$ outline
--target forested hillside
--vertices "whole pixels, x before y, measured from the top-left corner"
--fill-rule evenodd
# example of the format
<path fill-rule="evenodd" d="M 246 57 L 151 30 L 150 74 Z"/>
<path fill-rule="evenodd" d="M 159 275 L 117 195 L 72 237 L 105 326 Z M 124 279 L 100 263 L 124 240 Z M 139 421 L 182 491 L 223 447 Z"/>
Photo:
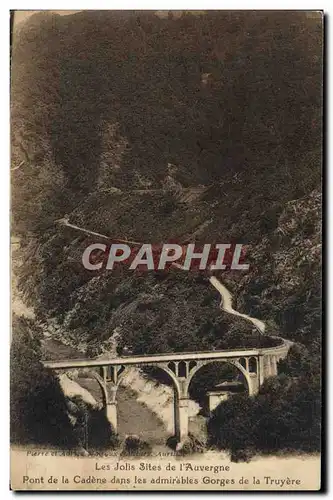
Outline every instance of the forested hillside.
<path fill-rule="evenodd" d="M 55 221 L 66 217 L 71 223 L 109 236 L 157 244 L 169 241 L 208 243 L 244 243 L 251 271 L 219 274 L 236 296 L 238 310 L 266 320 L 269 333 L 276 333 L 301 343 L 319 356 L 321 320 L 321 245 L 322 18 L 299 12 L 196 12 L 162 18 L 151 12 L 92 11 L 63 17 L 49 13 L 38 13 L 19 26 L 14 38 L 12 59 L 12 231 L 21 240 L 22 264 L 19 270 L 19 285 L 26 301 L 55 336 L 83 346 L 89 356 L 108 350 L 116 333 L 119 352 L 125 347 L 136 353 L 250 345 L 258 340 L 247 321 L 234 319 L 218 310 L 219 297 L 203 275 L 175 271 L 171 273 L 95 272 L 84 270 L 81 260 L 83 249 L 94 240 Z"/>

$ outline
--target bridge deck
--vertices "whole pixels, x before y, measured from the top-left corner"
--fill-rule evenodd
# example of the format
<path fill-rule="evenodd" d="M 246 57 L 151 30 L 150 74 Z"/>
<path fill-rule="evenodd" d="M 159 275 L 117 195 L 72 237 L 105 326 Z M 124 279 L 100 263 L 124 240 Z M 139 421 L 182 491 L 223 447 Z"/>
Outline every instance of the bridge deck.
<path fill-rule="evenodd" d="M 247 356 L 257 356 L 264 353 L 265 349 L 238 349 L 233 351 L 210 351 L 202 352 L 180 353 L 171 353 L 150 355 L 134 356 L 118 357 L 106 359 L 97 358 L 54 361 L 44 361 L 44 366 L 55 369 L 67 368 L 90 367 L 94 367 L 112 365 L 141 365 L 152 364 L 161 362 L 180 361 L 225 359 L 232 358 L 237 358 Z"/>

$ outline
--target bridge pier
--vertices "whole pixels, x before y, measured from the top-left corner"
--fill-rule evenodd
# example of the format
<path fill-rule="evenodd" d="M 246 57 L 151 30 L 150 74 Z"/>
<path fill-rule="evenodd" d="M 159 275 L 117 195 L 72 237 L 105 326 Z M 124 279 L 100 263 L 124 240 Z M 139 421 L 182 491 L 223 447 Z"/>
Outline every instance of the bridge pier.
<path fill-rule="evenodd" d="M 260 355 L 262 356 L 259 356 L 259 385 L 260 387 L 263 383 L 265 379 L 266 374 L 265 373 L 265 369 L 264 356 Z"/>
<path fill-rule="evenodd" d="M 260 385 L 259 379 L 259 375 L 255 373 L 250 373 L 249 376 L 248 382 L 249 396 L 254 396 L 258 394 Z"/>
<path fill-rule="evenodd" d="M 270 355 L 271 370 L 271 374 L 272 376 L 276 376 L 278 372 L 277 369 L 277 362 L 276 357 L 272 355 L 271 357 Z"/>
<path fill-rule="evenodd" d="M 188 412 L 189 398 L 180 398 L 175 393 L 174 404 L 174 413 L 175 435 L 178 442 L 181 443 L 185 441 L 188 436 Z"/>
<path fill-rule="evenodd" d="M 111 425 L 115 433 L 117 433 L 117 402 L 116 398 L 117 394 L 117 385 L 112 381 L 106 381 L 106 369 L 104 373 L 105 395 L 104 406 L 106 418 Z"/>
<path fill-rule="evenodd" d="M 264 374 L 263 380 L 277 375 L 277 362 L 276 357 L 270 354 L 265 357 L 265 358 L 263 362 Z"/>
<path fill-rule="evenodd" d="M 105 412 L 106 418 L 111 425 L 115 433 L 117 433 L 117 403 L 115 402 L 110 402 L 112 403 L 107 403 L 105 406 Z"/>

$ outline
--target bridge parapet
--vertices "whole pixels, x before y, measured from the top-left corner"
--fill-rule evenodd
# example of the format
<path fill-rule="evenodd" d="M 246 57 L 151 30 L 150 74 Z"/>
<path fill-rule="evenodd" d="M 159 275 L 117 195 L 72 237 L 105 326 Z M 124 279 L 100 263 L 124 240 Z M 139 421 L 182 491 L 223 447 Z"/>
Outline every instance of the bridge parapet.
<path fill-rule="evenodd" d="M 281 338 L 281 344 L 275 347 L 255 348 L 240 348 L 227 350 L 213 351 L 201 351 L 191 352 L 169 353 L 116 357 L 107 359 L 95 358 L 89 358 L 69 360 L 51 361 L 43 361 L 44 366 L 54 369 L 63 369 L 89 367 L 95 367 L 113 365 L 149 365 L 166 361 L 173 361 L 206 360 L 210 359 L 215 360 L 222 359 L 264 355 L 276 353 L 287 353 L 290 343 Z M 277 340 L 278 337 L 271 337 Z"/>

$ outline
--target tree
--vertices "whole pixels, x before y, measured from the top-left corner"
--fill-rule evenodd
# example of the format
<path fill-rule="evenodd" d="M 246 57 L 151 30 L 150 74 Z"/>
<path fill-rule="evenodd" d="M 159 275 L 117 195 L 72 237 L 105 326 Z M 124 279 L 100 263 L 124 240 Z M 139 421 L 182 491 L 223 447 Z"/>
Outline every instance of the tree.
<path fill-rule="evenodd" d="M 44 368 L 40 360 L 40 331 L 32 321 L 24 318 L 14 317 L 13 322 L 13 337 L 11 347 L 10 405 L 11 423 L 11 441 L 20 444 L 32 443 L 57 446 L 66 448 L 76 446 L 76 441 L 68 417 L 65 399 L 58 381 L 49 369 Z"/>

